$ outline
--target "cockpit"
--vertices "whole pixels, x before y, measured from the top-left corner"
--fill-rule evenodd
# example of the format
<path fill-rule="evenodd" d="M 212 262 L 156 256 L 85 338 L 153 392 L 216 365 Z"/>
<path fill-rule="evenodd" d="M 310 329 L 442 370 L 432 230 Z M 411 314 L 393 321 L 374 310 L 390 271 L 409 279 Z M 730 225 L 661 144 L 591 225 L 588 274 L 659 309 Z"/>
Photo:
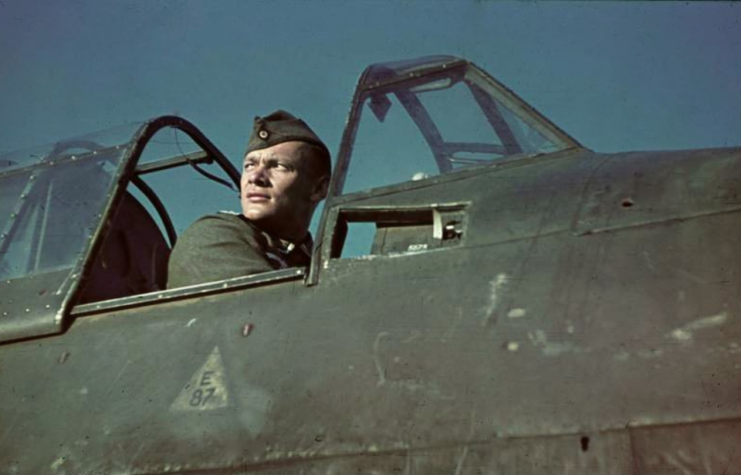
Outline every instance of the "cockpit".
<path fill-rule="evenodd" d="M 577 146 L 576 142 L 493 78 L 469 62 L 450 56 L 434 56 L 417 59 L 370 65 L 360 78 L 337 162 L 348 170 L 335 183 L 335 189 L 347 193 L 410 180 L 418 180 L 452 172 L 466 167 L 489 164 L 494 161 L 553 152 Z"/>
<path fill-rule="evenodd" d="M 73 306 L 159 292 L 166 288 L 168 256 L 180 230 L 227 199 L 238 205 L 239 173 L 232 163 L 241 161 L 241 157 L 226 158 L 190 121 L 167 115 L 144 123 L 133 124 L 43 147 L 0 155 L 0 342 L 65 331 Z M 468 61 L 450 56 L 434 56 L 412 60 L 370 65 L 359 79 L 337 157 L 329 195 L 315 241 L 322 243 L 330 208 L 341 196 L 345 201 L 355 193 L 368 194 L 410 182 L 423 182 L 434 177 L 521 158 L 576 148 L 580 145 L 490 76 Z"/>
<path fill-rule="evenodd" d="M 62 328 L 65 315 L 72 306 L 164 290 L 167 282 L 167 261 L 178 234 L 170 213 L 186 206 L 171 199 L 177 188 L 182 196 L 186 186 L 190 193 L 207 183 L 220 182 L 232 197 L 238 189 L 239 174 L 231 163 L 191 123 L 176 117 L 166 116 L 144 123 L 137 123 L 37 148 L 4 155 L 0 159 L 0 270 L 2 282 L 0 305 L 4 314 L 3 339 L 13 339 L 52 332 Z M 165 187 L 157 174 L 188 166 L 189 181 L 178 183 L 171 178 Z M 179 200 L 184 203 L 198 195 L 189 194 Z M 169 196 L 170 207 L 163 205 L 163 196 Z M 185 212 L 178 216 L 194 219 Z M 158 184 L 155 192 L 151 184 Z"/>

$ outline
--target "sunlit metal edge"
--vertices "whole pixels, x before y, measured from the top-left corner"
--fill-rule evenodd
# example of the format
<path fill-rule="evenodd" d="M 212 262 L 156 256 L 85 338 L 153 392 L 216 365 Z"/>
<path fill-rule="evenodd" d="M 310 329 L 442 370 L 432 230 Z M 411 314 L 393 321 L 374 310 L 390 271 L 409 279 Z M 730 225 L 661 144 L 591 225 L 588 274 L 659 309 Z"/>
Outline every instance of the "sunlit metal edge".
<path fill-rule="evenodd" d="M 136 168 L 136 174 L 141 175 L 177 167 L 191 163 L 202 163 L 211 161 L 209 154 L 203 150 L 193 152 L 174 156 L 138 165 Z"/>
<path fill-rule="evenodd" d="M 438 175 L 420 180 L 402 182 L 338 196 L 332 198 L 325 206 L 330 206 L 406 191 L 424 188 L 440 184 L 447 183 L 498 172 L 504 169 L 509 169 L 532 164 L 567 158 L 579 153 L 593 153 L 589 150 L 579 147 L 574 147 L 553 152 L 529 154 L 509 157 L 505 159 L 491 161 L 462 168 L 442 175 Z"/>
<path fill-rule="evenodd" d="M 453 57 L 451 61 L 425 68 L 382 81 L 378 81 L 371 83 L 363 82 L 358 84 L 361 86 L 361 90 L 365 92 L 402 82 L 406 82 L 412 79 L 423 78 L 427 76 L 436 74 L 445 71 L 459 67 L 466 67 L 471 63 L 464 59 Z M 367 68 L 368 71 L 377 64 L 373 64 Z"/>
<path fill-rule="evenodd" d="M 220 165 L 235 184 L 239 183 L 240 175 L 234 166 L 208 138 L 194 125 L 185 119 L 175 116 L 160 116 L 145 123 L 134 133 L 125 150 L 112 180 L 113 185 L 106 197 L 106 202 L 101 213 L 103 218 L 83 248 L 80 257 L 75 264 L 70 278 L 64 282 L 66 289 L 66 296 L 61 303 L 58 316 L 74 315 L 73 310 L 70 310 L 80 286 L 80 277 L 87 274 L 94 261 L 95 254 L 102 244 L 103 238 L 107 233 L 112 223 L 109 218 L 123 196 L 119 190 L 126 187 L 131 179 L 136 173 L 136 168 L 139 159 L 150 139 L 160 130 L 166 127 L 173 127 L 185 133 L 202 149 L 208 153 Z M 62 331 L 70 322 L 61 321 Z"/>
<path fill-rule="evenodd" d="M 297 280 L 305 276 L 306 272 L 305 268 L 290 268 L 254 275 L 234 278 L 226 280 L 136 295 L 117 299 L 78 305 L 72 309 L 71 316 L 77 317 L 150 305 L 190 298 L 202 297 L 215 294 L 285 281 Z"/>
<path fill-rule="evenodd" d="M 571 232 L 575 236 L 588 236 L 598 234 L 616 232 L 636 228 L 648 227 L 658 225 L 664 225 L 671 222 L 680 222 L 712 216 L 726 214 L 731 214 L 741 212 L 741 205 L 732 205 L 726 208 L 714 209 L 696 213 L 690 213 L 674 216 L 665 217 L 660 219 L 644 220 L 633 223 L 604 227 L 598 227 L 582 230 L 575 230 Z"/>
<path fill-rule="evenodd" d="M 497 434 L 493 437 L 454 441 L 436 444 L 415 446 L 403 441 L 392 442 L 384 446 L 370 444 L 359 450 L 336 450 L 332 451 L 310 450 L 288 452 L 283 456 L 268 457 L 261 455 L 250 457 L 244 456 L 211 464 L 200 465 L 189 463 L 181 465 L 165 464 L 167 465 L 155 464 L 143 467 L 146 473 L 185 473 L 194 475 L 201 474 L 221 474 L 242 473 L 246 470 L 259 472 L 268 471 L 272 473 L 276 468 L 292 469 L 291 473 L 300 473 L 297 471 L 303 464 L 371 456 L 376 457 L 422 455 L 445 450 L 464 448 L 484 449 L 505 442 L 514 442 L 538 439 L 553 439 L 588 436 L 599 436 L 609 434 L 624 434 L 632 439 L 634 430 L 668 428 L 680 428 L 690 425 L 703 424 L 736 423 L 741 422 L 740 417 L 725 417 L 705 420 L 685 421 L 662 424 L 652 424 L 645 426 L 637 426 L 630 423 L 621 427 L 615 427 L 567 431 L 563 432 L 523 434 L 511 435 Z M 630 456 L 635 459 L 635 453 Z"/>
<path fill-rule="evenodd" d="M 128 143 L 124 143 L 81 154 L 77 154 L 61 159 L 49 161 L 41 161 L 21 167 L 11 169 L 4 171 L 0 171 L 0 179 L 16 174 L 34 170 L 52 167 L 67 163 L 68 162 L 79 162 L 91 159 L 98 158 L 108 152 L 114 150 L 119 150 L 128 145 Z"/>

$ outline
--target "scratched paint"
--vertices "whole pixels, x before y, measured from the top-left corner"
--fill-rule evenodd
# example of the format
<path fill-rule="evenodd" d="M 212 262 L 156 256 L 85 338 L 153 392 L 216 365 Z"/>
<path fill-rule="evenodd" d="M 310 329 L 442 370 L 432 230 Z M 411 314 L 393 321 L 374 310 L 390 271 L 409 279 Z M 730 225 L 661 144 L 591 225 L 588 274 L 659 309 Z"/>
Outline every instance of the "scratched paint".
<path fill-rule="evenodd" d="M 381 362 L 379 351 L 382 339 L 386 337 L 389 334 L 386 332 L 382 332 L 377 335 L 373 345 L 373 349 L 374 361 L 378 376 L 377 386 L 382 386 L 386 383 L 385 371 Z"/>
<path fill-rule="evenodd" d="M 526 314 L 526 310 L 521 308 L 512 308 L 508 313 L 508 318 L 515 319 L 524 317 Z"/>
<path fill-rule="evenodd" d="M 383 356 L 382 345 L 383 340 L 389 336 L 389 332 L 380 332 L 375 338 L 373 346 L 373 358 L 378 378 L 377 387 L 385 386 L 391 388 L 414 392 L 420 391 L 429 396 L 446 400 L 453 400 L 454 396 L 443 392 L 438 384 L 434 381 L 426 381 L 415 378 L 393 379 L 388 378 L 386 367 Z M 390 360 L 396 363 L 402 362 L 400 357 L 395 357 Z"/>
<path fill-rule="evenodd" d="M 482 322 L 482 326 L 486 326 L 491 322 L 496 320 L 496 314 L 497 306 L 499 302 L 499 298 L 502 290 L 508 282 L 508 275 L 501 273 L 496 276 L 496 278 L 490 281 L 490 289 L 489 302 L 484 311 L 484 318 Z"/>
<path fill-rule="evenodd" d="M 718 314 L 701 318 L 681 327 L 675 329 L 669 332 L 668 336 L 680 342 L 691 342 L 694 336 L 694 332 L 711 328 L 722 325 L 727 321 L 728 317 L 727 312 L 722 312 Z"/>
<path fill-rule="evenodd" d="M 65 457 L 60 456 L 51 464 L 50 468 L 53 472 L 57 470 L 62 466 L 65 461 Z"/>
<path fill-rule="evenodd" d="M 544 331 L 540 330 L 536 330 L 535 332 L 529 332 L 528 337 L 532 344 L 536 347 L 540 348 L 542 353 L 546 356 L 558 356 L 566 353 L 575 352 L 579 352 L 579 351 L 572 342 L 556 342 L 550 341 Z"/>
<path fill-rule="evenodd" d="M 508 342 L 506 346 L 508 351 L 513 352 L 515 352 L 519 350 L 519 343 L 517 342 Z"/>

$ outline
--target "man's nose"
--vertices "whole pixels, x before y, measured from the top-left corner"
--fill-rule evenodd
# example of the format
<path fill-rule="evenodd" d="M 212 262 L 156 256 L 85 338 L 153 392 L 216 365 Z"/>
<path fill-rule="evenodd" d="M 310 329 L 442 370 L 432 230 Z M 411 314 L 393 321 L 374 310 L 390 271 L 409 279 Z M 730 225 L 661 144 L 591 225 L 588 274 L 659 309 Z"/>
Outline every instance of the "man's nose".
<path fill-rule="evenodd" d="M 257 184 L 266 184 L 268 180 L 267 173 L 267 168 L 263 165 L 256 165 L 253 169 L 249 171 L 247 175 L 248 183 Z"/>

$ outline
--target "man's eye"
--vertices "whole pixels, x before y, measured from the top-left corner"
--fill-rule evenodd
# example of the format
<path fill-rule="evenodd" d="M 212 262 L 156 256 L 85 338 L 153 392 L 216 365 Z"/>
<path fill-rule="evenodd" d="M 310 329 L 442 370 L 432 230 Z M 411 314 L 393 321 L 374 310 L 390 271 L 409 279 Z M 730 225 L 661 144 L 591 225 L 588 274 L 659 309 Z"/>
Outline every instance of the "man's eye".
<path fill-rule="evenodd" d="M 254 163 L 245 163 L 244 165 L 244 169 L 249 169 L 254 168 Z"/>
<path fill-rule="evenodd" d="M 280 163 L 276 163 L 273 167 L 274 168 L 281 171 L 286 171 L 290 170 L 290 167 L 288 165 Z"/>

